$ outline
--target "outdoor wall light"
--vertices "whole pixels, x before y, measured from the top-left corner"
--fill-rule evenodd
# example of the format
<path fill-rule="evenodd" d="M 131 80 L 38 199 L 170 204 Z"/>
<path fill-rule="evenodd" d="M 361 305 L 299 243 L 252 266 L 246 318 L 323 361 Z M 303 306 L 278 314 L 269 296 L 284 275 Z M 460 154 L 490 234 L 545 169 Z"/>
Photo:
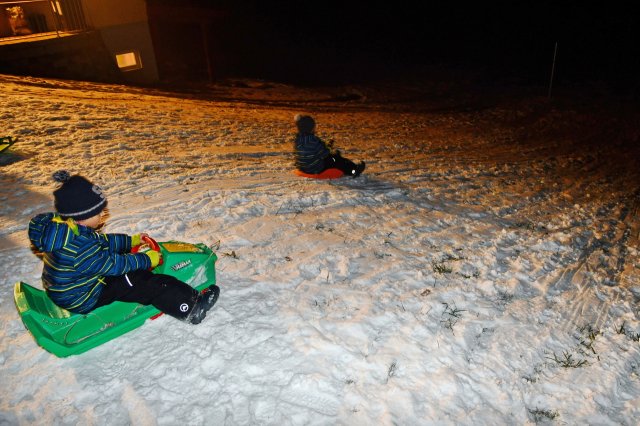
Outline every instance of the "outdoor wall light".
<path fill-rule="evenodd" d="M 115 54 L 116 59 L 118 67 L 122 71 L 130 71 L 139 69 L 143 68 L 139 52 L 135 51 L 124 52 Z"/>

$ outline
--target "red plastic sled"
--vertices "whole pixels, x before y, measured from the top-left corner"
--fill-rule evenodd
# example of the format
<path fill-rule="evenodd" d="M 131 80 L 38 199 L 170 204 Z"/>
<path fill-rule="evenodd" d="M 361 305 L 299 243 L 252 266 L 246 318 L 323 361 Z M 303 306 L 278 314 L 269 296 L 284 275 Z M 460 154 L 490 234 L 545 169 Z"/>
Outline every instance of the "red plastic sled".
<path fill-rule="evenodd" d="M 309 178 L 318 179 L 335 179 L 344 176 L 344 174 L 341 170 L 333 168 L 329 168 L 318 174 L 310 174 L 303 172 L 299 170 L 294 170 L 294 174 L 298 176 Z"/>

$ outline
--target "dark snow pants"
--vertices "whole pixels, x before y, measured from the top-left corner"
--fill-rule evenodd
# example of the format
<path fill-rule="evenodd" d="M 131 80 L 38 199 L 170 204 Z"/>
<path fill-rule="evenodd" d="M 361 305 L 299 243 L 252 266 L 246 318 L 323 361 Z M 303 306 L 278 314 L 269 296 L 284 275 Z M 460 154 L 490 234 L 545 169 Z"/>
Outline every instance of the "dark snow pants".
<path fill-rule="evenodd" d="M 324 159 L 324 170 L 335 168 L 340 170 L 346 175 L 354 175 L 356 168 L 356 164 L 352 161 L 348 159 L 344 158 L 338 153 L 330 155 Z"/>
<path fill-rule="evenodd" d="M 138 270 L 119 276 L 108 276 L 104 278 L 105 284 L 95 308 L 117 301 L 139 303 L 145 305 L 152 305 L 161 311 L 178 319 L 185 319 L 191 311 L 197 299 L 198 292 L 187 284 L 171 276 L 162 274 L 155 274 L 146 270 Z"/>

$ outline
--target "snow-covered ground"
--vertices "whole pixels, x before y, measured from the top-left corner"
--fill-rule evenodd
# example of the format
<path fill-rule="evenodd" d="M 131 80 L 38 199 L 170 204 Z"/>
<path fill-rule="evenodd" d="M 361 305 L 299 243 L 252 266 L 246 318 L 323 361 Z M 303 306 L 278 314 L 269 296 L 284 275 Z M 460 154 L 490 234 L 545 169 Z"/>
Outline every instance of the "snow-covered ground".
<path fill-rule="evenodd" d="M 191 425 L 272 425 L 565 424 L 632 425 L 640 423 L 640 289 L 638 157 L 640 112 L 629 102 L 569 93 L 550 101 L 541 96 L 486 87 L 482 93 L 455 86 L 455 78 L 417 85 L 304 89 L 260 81 L 236 81 L 186 93 L 66 81 L 0 76 L 0 133 L 19 137 L 21 141 L 0 155 L 0 424 Z M 25 230 L 31 216 L 51 209 L 52 173 L 62 168 L 99 183 L 108 195 L 111 216 L 106 232 L 147 232 L 157 239 L 219 244 L 217 271 L 222 296 L 202 324 L 194 326 L 164 316 L 82 355 L 59 359 L 38 347 L 23 325 L 13 303 L 13 284 L 19 280 L 40 286 L 41 261 L 31 252 Z M 345 155 L 368 164 L 364 176 L 333 181 L 308 180 L 291 174 L 292 118 L 299 111 L 315 115 L 320 134 L 333 137 Z"/>

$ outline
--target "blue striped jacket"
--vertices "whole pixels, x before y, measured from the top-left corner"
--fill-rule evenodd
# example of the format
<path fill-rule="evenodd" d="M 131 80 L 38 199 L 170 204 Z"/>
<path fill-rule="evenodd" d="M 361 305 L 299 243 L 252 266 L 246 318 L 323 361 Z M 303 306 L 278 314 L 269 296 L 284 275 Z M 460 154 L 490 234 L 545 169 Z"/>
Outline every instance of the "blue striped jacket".
<path fill-rule="evenodd" d="M 330 150 L 322 139 L 313 134 L 302 133 L 298 133 L 294 143 L 294 148 L 295 164 L 296 168 L 306 173 L 314 174 L 321 173 L 324 169 L 324 159 L 331 154 Z"/>
<path fill-rule="evenodd" d="M 59 306 L 73 312 L 85 313 L 93 309 L 102 291 L 104 276 L 119 276 L 131 271 L 151 268 L 151 262 L 148 256 L 142 253 L 131 254 L 131 237 L 124 234 L 102 234 L 87 226 L 78 225 L 71 221 L 64 221 L 53 212 L 36 215 L 29 223 L 28 235 L 32 243 L 43 255 L 44 266 L 42 276 L 43 284 L 50 298 Z"/>

